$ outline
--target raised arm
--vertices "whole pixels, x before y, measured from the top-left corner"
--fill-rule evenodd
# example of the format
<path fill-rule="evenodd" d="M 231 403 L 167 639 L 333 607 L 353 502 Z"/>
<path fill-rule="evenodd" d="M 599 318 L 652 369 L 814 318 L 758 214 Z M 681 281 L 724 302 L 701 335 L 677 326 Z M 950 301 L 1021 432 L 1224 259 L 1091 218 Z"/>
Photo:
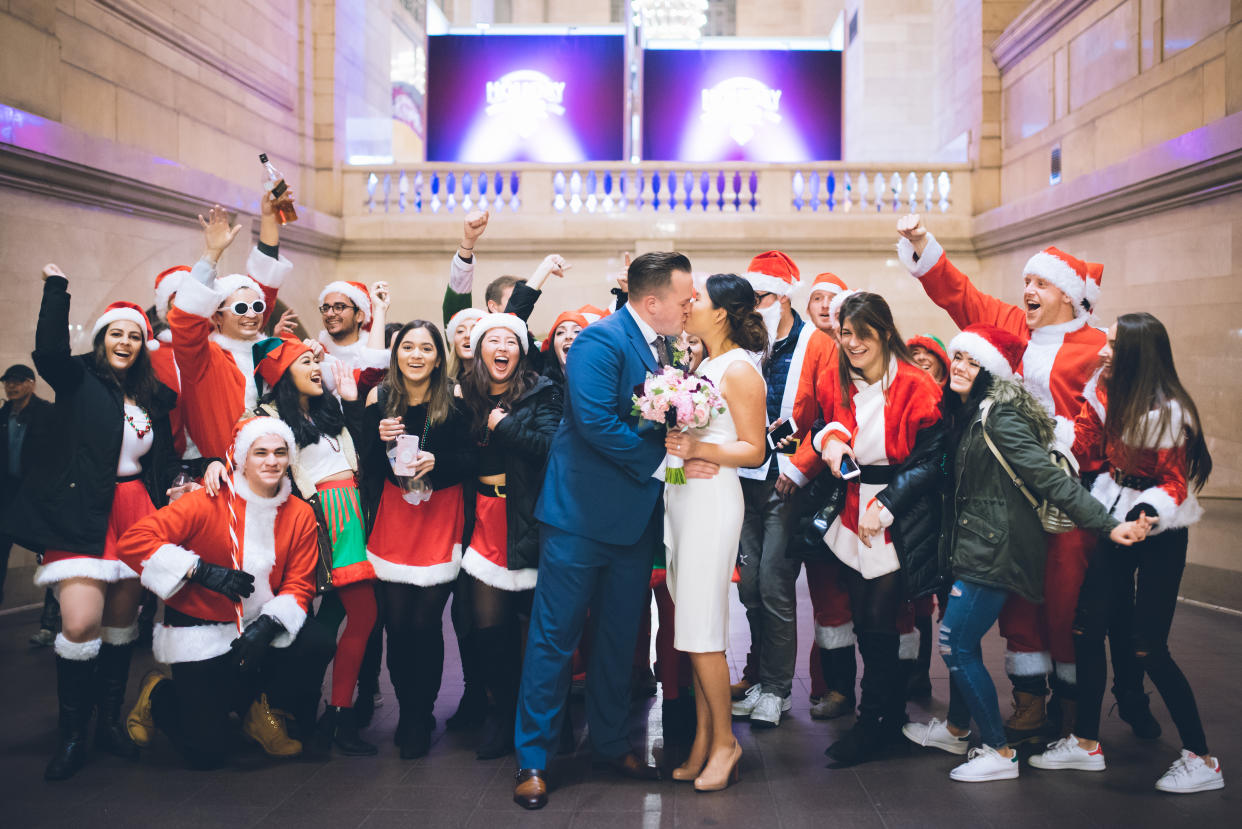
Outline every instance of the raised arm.
<path fill-rule="evenodd" d="M 462 236 L 451 264 L 449 283 L 446 289 L 442 305 L 443 323 L 446 327 L 453 315 L 471 306 L 475 262 L 474 257 L 474 249 L 478 240 L 486 229 L 490 216 L 487 211 L 473 211 L 464 218 Z"/>
<path fill-rule="evenodd" d="M 57 265 L 48 264 L 42 270 L 43 294 L 36 328 L 35 347 L 31 357 L 38 372 L 58 394 L 75 389 L 81 383 L 83 368 L 72 358 L 69 337 L 69 317 L 70 297 L 67 279 Z"/>

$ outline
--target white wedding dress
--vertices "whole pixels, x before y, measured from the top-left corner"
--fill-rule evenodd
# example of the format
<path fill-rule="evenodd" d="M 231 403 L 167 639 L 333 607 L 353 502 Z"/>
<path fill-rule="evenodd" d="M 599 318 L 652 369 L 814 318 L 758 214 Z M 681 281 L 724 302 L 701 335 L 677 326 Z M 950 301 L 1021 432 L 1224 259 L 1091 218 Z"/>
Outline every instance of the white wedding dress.
<path fill-rule="evenodd" d="M 728 613 L 731 578 L 737 558 L 744 508 L 741 485 L 736 467 L 722 467 L 712 479 L 689 479 L 685 485 L 666 485 L 665 490 L 665 542 L 667 553 L 667 585 L 675 605 L 675 628 L 674 647 L 682 652 L 703 653 L 725 651 L 728 643 Z M 697 372 L 719 387 L 726 370 L 735 362 L 742 361 L 758 372 L 750 353 L 737 348 L 703 361 Z M 699 441 L 715 444 L 731 443 L 738 439 L 733 419 L 726 405 L 726 411 L 716 415 L 706 428 L 690 432 Z"/>

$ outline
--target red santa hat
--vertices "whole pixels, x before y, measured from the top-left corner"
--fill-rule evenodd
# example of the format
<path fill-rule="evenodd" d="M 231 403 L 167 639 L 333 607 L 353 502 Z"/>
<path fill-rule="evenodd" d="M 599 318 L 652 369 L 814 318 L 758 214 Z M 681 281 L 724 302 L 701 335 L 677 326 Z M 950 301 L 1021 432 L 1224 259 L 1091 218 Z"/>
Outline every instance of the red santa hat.
<path fill-rule="evenodd" d="M 92 342 L 100 331 L 106 329 L 111 323 L 121 321 L 129 321 L 137 324 L 145 336 L 147 350 L 156 351 L 160 346 L 154 335 L 153 330 L 145 313 L 138 305 L 130 302 L 118 301 L 110 304 L 105 311 L 95 322 L 91 331 Z"/>
<path fill-rule="evenodd" d="M 791 258 L 782 252 L 773 250 L 762 253 L 752 259 L 745 275 L 755 291 L 775 294 L 779 296 L 789 296 L 799 284 L 800 273 L 798 268 Z"/>
<path fill-rule="evenodd" d="M 1019 337 L 995 326 L 983 324 L 975 324 L 968 327 L 959 333 L 950 343 L 948 350 L 949 354 L 961 353 L 967 355 L 994 376 L 1001 379 L 1013 380 L 1022 361 L 1025 344 Z"/>
<path fill-rule="evenodd" d="M 363 313 L 363 330 L 370 330 L 373 317 L 371 299 L 367 287 L 362 283 L 350 281 L 335 281 L 328 284 L 320 293 L 318 299 L 318 305 L 323 305 L 327 295 L 333 293 L 339 293 L 347 297 Z"/>
<path fill-rule="evenodd" d="M 580 315 L 586 319 L 588 323 L 598 322 L 601 319 L 609 315 L 610 312 L 593 305 L 587 304 L 579 308 L 576 313 Z M 555 331 L 555 325 L 552 330 Z"/>
<path fill-rule="evenodd" d="M 471 325 L 486 314 L 486 312 L 475 308 L 467 308 L 457 312 L 451 317 L 446 328 L 446 335 L 448 339 L 452 340 L 455 336 L 458 329 L 463 325 Z"/>
<path fill-rule="evenodd" d="M 1087 273 L 1088 277 L 1085 286 L 1085 292 L 1084 297 L 1089 309 L 1093 312 L 1100 296 L 1102 284 L 1103 264 L 1087 262 Z"/>
<path fill-rule="evenodd" d="M 471 332 L 470 342 L 472 353 L 477 353 L 479 343 L 486 332 L 497 327 L 504 328 L 510 331 L 518 338 L 523 354 L 527 351 L 529 338 L 527 326 L 520 318 L 513 314 L 505 313 L 488 313 L 481 316 L 474 326 Z"/>
<path fill-rule="evenodd" d="M 834 296 L 829 305 L 829 315 L 831 320 L 840 328 L 841 322 L 839 316 L 842 307 L 847 299 L 852 296 L 862 292 L 850 289 L 846 289 L 839 292 Z"/>
<path fill-rule="evenodd" d="M 1083 305 L 1083 300 L 1087 298 L 1087 284 L 1089 280 L 1087 263 L 1051 246 L 1029 258 L 1022 274 L 1042 278 L 1063 292 L 1072 301 L 1076 316 L 1084 316 L 1089 313 Z"/>
<path fill-rule="evenodd" d="M 283 335 L 279 337 L 268 337 L 258 341 L 252 347 L 254 371 L 270 388 L 276 384 L 292 364 L 311 349 L 302 341 L 290 335 Z"/>
<path fill-rule="evenodd" d="M 582 328 L 588 327 L 590 320 L 580 311 L 564 311 L 557 317 L 549 331 L 548 335 L 543 341 L 541 345 L 540 350 L 547 353 L 551 348 L 557 329 L 563 324 L 569 322 L 575 323 Z"/>
<path fill-rule="evenodd" d="M 278 418 L 266 416 L 257 416 L 239 421 L 234 427 L 228 457 L 236 468 L 244 465 L 248 451 L 256 440 L 267 435 L 275 435 L 281 437 L 287 444 L 291 466 L 296 463 L 297 447 L 296 441 L 290 427 Z"/>
<path fill-rule="evenodd" d="M 948 355 L 942 342 L 937 338 L 931 335 L 924 334 L 914 337 L 907 342 L 907 348 L 922 347 L 934 355 L 942 363 L 947 377 L 949 366 L 949 360 Z"/>
<path fill-rule="evenodd" d="M 260 299 L 265 299 L 264 291 L 257 281 L 245 274 L 235 273 L 224 277 L 216 278 L 214 285 L 214 289 L 220 296 L 221 305 L 224 305 L 231 296 L 241 289 L 249 289 L 255 292 Z"/>
<path fill-rule="evenodd" d="M 158 274 L 154 282 L 155 296 L 155 307 L 157 316 L 161 316 L 167 308 L 173 296 L 179 289 L 186 276 L 191 270 L 189 266 L 179 265 L 167 269 Z"/>
<path fill-rule="evenodd" d="M 817 275 L 812 283 L 811 290 L 812 295 L 818 291 L 826 291 L 834 296 L 844 291 L 850 290 L 843 280 L 834 274 L 826 272 Z"/>

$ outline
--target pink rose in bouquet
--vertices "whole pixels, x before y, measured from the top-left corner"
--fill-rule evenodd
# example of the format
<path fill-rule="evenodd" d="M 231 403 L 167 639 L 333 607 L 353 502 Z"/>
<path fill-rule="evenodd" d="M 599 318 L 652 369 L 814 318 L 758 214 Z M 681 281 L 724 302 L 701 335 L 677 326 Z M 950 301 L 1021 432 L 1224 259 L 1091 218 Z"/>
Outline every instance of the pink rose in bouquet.
<path fill-rule="evenodd" d="M 722 397 L 709 379 L 669 366 L 656 373 L 649 373 L 641 387 L 633 396 L 632 415 L 663 425 L 668 430 L 685 431 L 706 427 L 714 416 L 725 411 Z M 672 484 L 686 484 L 683 459 L 666 456 L 665 482 Z"/>

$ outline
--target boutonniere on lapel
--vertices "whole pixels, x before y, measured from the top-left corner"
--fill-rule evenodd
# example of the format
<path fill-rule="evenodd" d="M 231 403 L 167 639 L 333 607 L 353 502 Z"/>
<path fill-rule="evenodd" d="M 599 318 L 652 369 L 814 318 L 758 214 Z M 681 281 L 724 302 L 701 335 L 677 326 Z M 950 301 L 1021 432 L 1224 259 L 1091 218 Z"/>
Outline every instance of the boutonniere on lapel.
<path fill-rule="evenodd" d="M 669 342 L 672 364 L 682 370 L 688 369 L 690 362 L 690 356 L 689 351 L 682 337 L 673 338 L 669 337 Z"/>
<path fill-rule="evenodd" d="M 669 366 L 656 373 L 648 373 L 645 381 L 633 396 L 632 415 L 665 427 L 668 432 L 705 428 L 715 416 L 725 411 L 723 400 L 714 385 L 706 378 L 687 373 L 677 367 Z M 683 459 L 669 454 L 666 458 L 665 482 L 671 484 L 686 484 Z"/>

